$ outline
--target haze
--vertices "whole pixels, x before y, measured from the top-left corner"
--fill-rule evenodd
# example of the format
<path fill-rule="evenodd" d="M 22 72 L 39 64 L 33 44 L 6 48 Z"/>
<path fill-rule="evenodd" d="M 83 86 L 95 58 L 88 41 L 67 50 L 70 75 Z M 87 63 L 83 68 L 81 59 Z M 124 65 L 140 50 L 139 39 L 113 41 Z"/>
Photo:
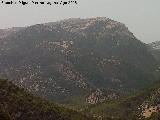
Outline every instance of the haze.
<path fill-rule="evenodd" d="M 0 28 L 18 27 L 23 26 L 27 26 L 40 23 L 52 22 L 64 19 L 71 18 L 80 18 L 101 17 L 105 17 L 110 18 L 123 23 L 128 27 L 131 32 L 133 32 L 136 37 L 142 41 L 147 43 L 150 42 L 156 41 L 160 41 L 160 9 L 159 4 L 160 6 L 160 0 L 77 0 L 78 4 L 79 5 L 56 6 L 52 6 L 36 5 L 38 6 L 28 5 L 24 6 L 20 5 L 4 5 L 0 4 Z M 50 1 L 54 1 L 56 0 L 52 0 Z"/>

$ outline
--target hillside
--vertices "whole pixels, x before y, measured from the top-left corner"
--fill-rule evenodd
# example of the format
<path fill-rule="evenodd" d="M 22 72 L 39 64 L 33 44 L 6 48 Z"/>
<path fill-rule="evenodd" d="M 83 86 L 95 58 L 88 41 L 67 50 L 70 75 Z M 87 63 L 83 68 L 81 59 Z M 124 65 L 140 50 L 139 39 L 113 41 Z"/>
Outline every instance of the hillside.
<path fill-rule="evenodd" d="M 105 120 L 137 120 L 141 119 L 146 120 L 159 120 L 160 118 L 159 114 L 160 112 L 160 83 L 156 83 L 150 87 L 142 90 L 141 91 L 137 91 L 135 95 L 132 95 L 126 98 L 122 99 L 118 101 L 110 101 L 88 107 L 85 111 L 94 114 L 95 116 L 99 116 L 99 118 L 103 118 Z"/>
<path fill-rule="evenodd" d="M 120 97 L 131 92 L 149 85 L 156 80 L 156 75 L 158 74 L 156 61 L 147 48 L 145 44 L 138 40 L 128 29 L 124 24 L 107 18 L 100 17 L 96 18 L 80 19 L 79 18 L 63 20 L 56 22 L 35 25 L 24 28 L 14 33 L 9 34 L 0 41 L 0 76 L 3 78 L 7 78 L 11 80 L 20 87 L 26 88 L 34 94 L 43 96 L 51 100 L 55 100 L 59 102 L 67 102 L 75 99 L 78 97 L 82 99 L 80 102 L 94 104 L 108 100 L 118 99 Z"/>
<path fill-rule="evenodd" d="M 52 102 L 49 102 L 41 98 L 37 97 L 35 97 L 31 94 L 27 92 L 23 89 L 21 89 L 14 85 L 12 83 L 5 80 L 0 80 L 0 120 L 93 120 L 93 118 L 90 118 L 83 114 L 60 106 Z"/>
<path fill-rule="evenodd" d="M 159 120 L 160 116 L 160 84 L 158 83 L 155 84 L 148 88 L 136 92 L 136 94 L 117 101 L 108 101 L 94 105 L 89 106 L 87 109 L 83 110 L 83 112 L 79 113 L 70 109 L 65 108 L 56 104 L 52 102 L 49 102 L 39 97 L 35 97 L 31 94 L 27 92 L 23 89 L 21 89 L 14 85 L 12 83 L 5 80 L 0 80 L 0 120 L 93 120 L 93 118 L 85 115 L 88 114 L 93 114 L 97 120 L 151 120 Z"/>

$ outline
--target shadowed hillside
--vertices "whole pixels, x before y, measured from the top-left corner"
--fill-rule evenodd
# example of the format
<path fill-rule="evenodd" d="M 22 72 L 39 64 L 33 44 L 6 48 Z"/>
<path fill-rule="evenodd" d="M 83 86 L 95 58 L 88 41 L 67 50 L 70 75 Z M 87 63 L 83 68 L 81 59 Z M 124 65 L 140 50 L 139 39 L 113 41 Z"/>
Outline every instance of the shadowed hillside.
<path fill-rule="evenodd" d="M 10 82 L 8 82 L 5 80 L 0 80 L 0 120 L 93 120 L 93 118 L 90 118 L 85 115 L 82 114 L 72 110 L 61 107 L 58 105 L 54 103 L 49 102 L 41 98 L 37 97 L 35 97 L 29 93 L 24 90 L 17 87 Z"/>

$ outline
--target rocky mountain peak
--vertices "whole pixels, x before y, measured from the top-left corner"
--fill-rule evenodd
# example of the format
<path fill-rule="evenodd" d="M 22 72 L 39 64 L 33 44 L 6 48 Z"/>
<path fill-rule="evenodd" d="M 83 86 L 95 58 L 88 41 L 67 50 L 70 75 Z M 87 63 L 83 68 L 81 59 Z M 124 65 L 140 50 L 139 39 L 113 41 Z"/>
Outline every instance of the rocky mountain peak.
<path fill-rule="evenodd" d="M 157 41 L 150 43 L 149 46 L 151 49 L 160 49 L 160 41 Z"/>
<path fill-rule="evenodd" d="M 133 35 L 124 24 L 110 19 L 105 17 L 96 17 L 94 18 L 88 18 L 84 19 L 78 18 L 73 18 L 62 20 L 57 22 L 53 22 L 44 24 L 44 25 L 52 27 L 52 28 L 59 27 L 72 33 L 76 33 L 83 34 L 87 31 L 90 30 L 94 30 L 95 32 L 99 31 L 100 32 L 117 32 L 122 33 L 128 35 L 132 37 L 134 37 Z"/>

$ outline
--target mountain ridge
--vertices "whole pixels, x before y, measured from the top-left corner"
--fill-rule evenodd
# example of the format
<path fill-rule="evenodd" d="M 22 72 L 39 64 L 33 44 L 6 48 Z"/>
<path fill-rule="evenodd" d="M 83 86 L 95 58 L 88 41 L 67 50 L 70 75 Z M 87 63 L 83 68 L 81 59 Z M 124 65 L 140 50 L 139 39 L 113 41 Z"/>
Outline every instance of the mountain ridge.
<path fill-rule="evenodd" d="M 105 18 L 93 18 L 89 19 L 71 19 L 58 22 L 33 25 L 25 28 L 15 33 L 6 36 L 0 43 L 0 73 L 2 77 L 6 77 L 18 85 L 26 88 L 36 94 L 38 94 L 57 101 L 64 100 L 64 98 L 70 99 L 70 96 L 74 98 L 78 95 L 84 99 L 88 96 L 92 95 L 98 89 L 102 90 L 102 92 L 110 94 L 115 94 L 114 90 L 119 92 L 134 91 L 155 81 L 154 73 L 157 66 L 155 60 L 148 50 L 145 44 L 138 40 L 128 29 L 124 24 Z M 116 98 L 119 96 L 116 93 Z"/>

